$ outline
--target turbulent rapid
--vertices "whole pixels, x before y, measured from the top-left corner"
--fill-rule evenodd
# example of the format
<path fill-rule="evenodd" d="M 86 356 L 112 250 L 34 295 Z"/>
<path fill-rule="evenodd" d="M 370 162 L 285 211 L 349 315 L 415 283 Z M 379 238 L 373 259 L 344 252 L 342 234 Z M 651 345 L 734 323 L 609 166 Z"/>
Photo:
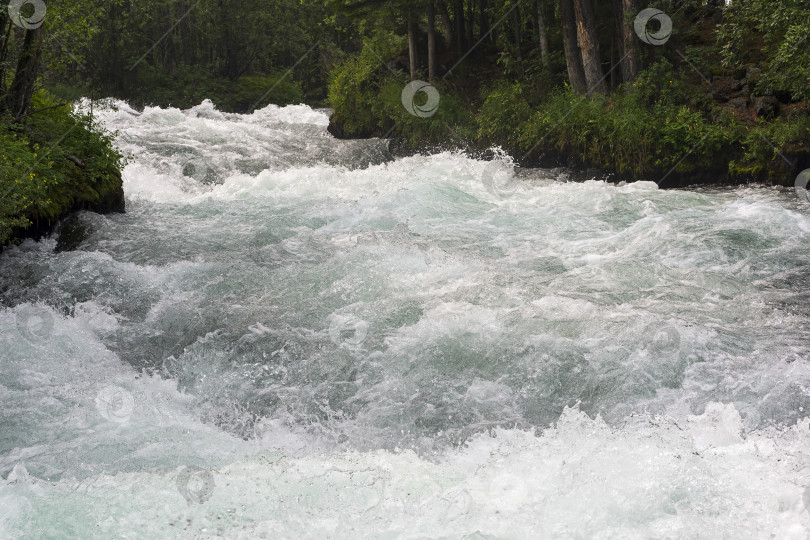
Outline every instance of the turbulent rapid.
<path fill-rule="evenodd" d="M 267 107 L 250 115 L 220 113 L 208 101 L 190 110 L 147 108 L 141 114 L 120 101 L 95 112 L 130 159 L 123 174 L 128 214 L 101 216 L 84 212 L 61 226 L 61 234 L 4 251 L 0 264 L 0 537 L 153 538 L 744 538 L 807 538 L 810 525 L 810 397 L 810 292 L 810 206 L 787 189 L 756 187 L 660 191 L 652 181 L 623 185 L 570 181 L 565 170 L 516 170 L 505 153 L 490 162 L 451 152 L 393 159 L 383 141 L 338 141 L 327 134 L 328 112 L 301 106 Z"/>

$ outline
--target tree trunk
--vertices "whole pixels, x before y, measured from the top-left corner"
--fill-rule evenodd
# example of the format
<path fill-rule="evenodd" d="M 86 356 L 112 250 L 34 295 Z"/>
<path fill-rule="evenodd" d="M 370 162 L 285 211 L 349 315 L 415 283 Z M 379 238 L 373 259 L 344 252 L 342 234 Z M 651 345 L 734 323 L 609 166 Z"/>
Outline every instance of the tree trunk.
<path fill-rule="evenodd" d="M 560 8 L 564 49 L 570 86 L 576 93 L 585 93 L 587 88 L 577 36 L 576 19 L 574 11 L 573 0 L 560 0 Z"/>
<path fill-rule="evenodd" d="M 428 0 L 427 10 L 428 26 L 428 79 L 431 84 L 435 83 L 436 69 L 436 58 L 435 35 L 435 9 L 434 0 Z"/>
<path fill-rule="evenodd" d="M 468 4 L 467 24 L 467 28 L 466 41 L 468 46 L 474 44 L 474 37 L 475 15 L 475 2 L 471 1 Z"/>
<path fill-rule="evenodd" d="M 548 37 L 546 28 L 546 24 L 541 2 L 535 2 L 535 10 L 537 21 L 537 29 L 539 46 L 541 58 L 544 62 L 548 61 L 550 50 Z"/>
<path fill-rule="evenodd" d="M 0 37 L 0 92 L 4 92 L 6 87 L 6 67 L 5 63 L 8 50 L 8 44 L 10 39 L 12 27 L 12 23 L 5 9 L 0 9 L 0 30 L 5 34 Z M 5 107 L 3 101 L 0 97 L 0 111 Z"/>
<path fill-rule="evenodd" d="M 410 80 L 416 80 L 416 67 L 417 59 L 416 54 L 415 33 L 413 17 L 411 12 L 409 9 L 407 16 L 407 28 L 409 52 L 410 74 Z"/>
<path fill-rule="evenodd" d="M 486 35 L 490 30 L 490 26 L 487 11 L 488 7 L 487 4 L 487 0 L 479 0 L 479 16 L 480 36 L 482 37 Z M 490 38 L 491 41 L 491 35 Z"/>
<path fill-rule="evenodd" d="M 622 59 L 621 64 L 621 72 L 623 83 L 629 83 L 634 81 L 638 74 L 638 56 L 635 44 L 635 33 L 633 27 L 632 15 L 636 12 L 636 0 L 615 0 L 617 24 L 618 33 L 617 37 L 619 48 L 619 54 Z"/>
<path fill-rule="evenodd" d="M 465 29 L 464 6 L 463 0 L 455 0 L 453 12 L 455 25 L 455 29 L 454 32 L 456 40 L 456 49 L 457 57 L 460 58 L 465 54 L 466 43 L 465 42 Z"/>
<path fill-rule="evenodd" d="M 27 114 L 35 88 L 41 58 L 43 35 L 43 25 L 33 30 L 26 30 L 23 44 L 20 51 L 14 79 L 9 88 L 6 98 L 6 108 L 11 114 L 13 119 L 21 119 Z"/>
<path fill-rule="evenodd" d="M 607 93 L 607 86 L 604 80 L 604 75 L 601 64 L 601 59 L 592 1 L 588 0 L 574 0 L 578 36 L 585 76 L 588 86 L 588 92 Z"/>
<path fill-rule="evenodd" d="M 519 77 L 522 78 L 524 75 L 522 53 L 521 30 L 521 25 L 520 8 L 516 6 L 512 11 L 512 20 L 513 34 L 515 43 L 516 59 Z"/>
<path fill-rule="evenodd" d="M 455 43 L 455 38 L 453 30 L 453 24 L 449 12 L 447 2 L 443 0 L 439 0 L 439 12 L 441 16 L 444 28 L 445 42 L 449 50 Z"/>

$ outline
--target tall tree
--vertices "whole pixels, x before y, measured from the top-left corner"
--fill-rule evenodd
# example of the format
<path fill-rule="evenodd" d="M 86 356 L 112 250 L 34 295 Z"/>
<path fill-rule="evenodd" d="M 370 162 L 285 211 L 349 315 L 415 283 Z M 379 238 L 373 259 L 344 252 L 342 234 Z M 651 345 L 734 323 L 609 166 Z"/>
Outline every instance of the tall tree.
<path fill-rule="evenodd" d="M 569 82 L 573 90 L 578 93 L 585 93 L 588 89 L 585 77 L 578 41 L 575 11 L 574 10 L 573 0 L 560 0 L 560 7 L 564 50 L 568 74 Z"/>
<path fill-rule="evenodd" d="M 24 40 L 19 55 L 14 78 L 8 90 L 6 97 L 6 109 L 14 119 L 19 120 L 26 116 L 29 110 L 35 87 L 41 61 L 44 30 L 44 24 L 36 28 L 26 30 Z"/>
<path fill-rule="evenodd" d="M 614 6 L 618 33 L 617 36 L 621 60 L 620 64 L 622 80 L 625 83 L 633 82 L 636 78 L 638 73 L 638 56 L 635 43 L 636 36 L 633 27 L 632 18 L 636 11 L 636 0 L 614 0 Z"/>
<path fill-rule="evenodd" d="M 602 69 L 598 38 L 596 31 L 595 17 L 592 0 L 574 0 L 574 5 L 576 17 L 578 40 L 582 58 L 582 63 L 589 92 L 607 93 L 607 86 L 604 79 L 604 74 Z"/>
<path fill-rule="evenodd" d="M 550 53 L 550 48 L 542 2 L 536 1 L 534 5 L 536 17 L 538 47 L 539 47 L 541 58 L 545 63 L 547 61 Z"/>
<path fill-rule="evenodd" d="M 416 80 L 417 58 L 417 51 L 415 33 L 415 24 L 413 12 L 409 7 L 406 15 L 407 21 L 407 30 L 408 40 L 409 58 L 410 76 L 411 80 Z"/>
<path fill-rule="evenodd" d="M 435 21 L 435 5 L 434 0 L 428 0 L 427 8 L 428 30 L 428 79 L 431 84 L 435 82 L 436 72 L 436 64 Z"/>

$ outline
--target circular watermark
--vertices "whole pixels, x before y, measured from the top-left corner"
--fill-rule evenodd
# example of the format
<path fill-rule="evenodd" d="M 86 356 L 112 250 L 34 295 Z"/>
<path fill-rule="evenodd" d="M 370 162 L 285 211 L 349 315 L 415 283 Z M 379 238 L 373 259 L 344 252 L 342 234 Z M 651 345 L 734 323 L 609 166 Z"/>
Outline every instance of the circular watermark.
<path fill-rule="evenodd" d="M 177 489 L 190 505 L 191 503 L 202 504 L 210 499 L 214 491 L 215 485 L 213 473 L 209 470 L 189 467 L 184 467 L 178 475 L 176 481 Z"/>
<path fill-rule="evenodd" d="M 466 489 L 460 488 L 453 488 L 441 494 L 437 503 L 444 520 L 451 522 L 458 520 L 470 513 L 473 507 L 473 499 L 470 493 Z"/>
<path fill-rule="evenodd" d="M 794 184 L 796 193 L 800 199 L 806 202 L 810 202 L 810 193 L 808 193 L 807 185 L 810 181 L 810 169 L 806 169 L 797 176 Z"/>
<path fill-rule="evenodd" d="M 671 37 L 673 27 L 673 23 L 670 17 L 661 10 L 653 8 L 646 8 L 640 12 L 635 19 L 634 24 L 634 29 L 639 39 L 645 43 L 656 46 L 665 44 Z M 650 22 L 656 22 L 659 26 L 657 31 L 651 31 L 650 26 Z"/>
<path fill-rule="evenodd" d="M 671 326 L 665 326 L 655 329 L 655 333 L 651 337 L 650 349 L 656 354 L 666 356 L 674 354 L 680 350 L 681 336 L 677 329 Z"/>
<path fill-rule="evenodd" d="M 410 114 L 422 118 L 427 118 L 432 116 L 437 112 L 440 101 L 440 96 L 438 91 L 434 86 L 424 81 L 418 80 L 408 83 L 403 89 L 401 95 L 401 100 L 404 107 Z M 427 97 L 426 103 L 419 105 L 416 104 L 416 95 L 423 92 Z"/>
<path fill-rule="evenodd" d="M 29 342 L 34 343 L 41 342 L 49 338 L 53 331 L 54 323 L 53 316 L 49 310 L 41 307 L 31 306 L 26 306 L 16 313 L 16 325 L 20 332 Z"/>
<path fill-rule="evenodd" d="M 182 365 L 180 361 L 173 355 L 172 355 L 165 358 L 162 363 L 161 371 L 165 376 L 170 377 L 178 377 L 182 370 Z"/>
<path fill-rule="evenodd" d="M 518 187 L 519 183 L 514 174 L 514 168 L 512 165 L 502 161 L 496 160 L 488 163 L 484 168 L 481 174 L 481 180 L 487 190 L 493 194 L 504 198 L 513 195 Z"/>
<path fill-rule="evenodd" d="M 98 393 L 95 401 L 98 412 L 107 420 L 119 423 L 125 423 L 131 416 L 134 409 L 134 399 L 131 393 L 124 389 L 116 386 L 107 386 Z"/>
<path fill-rule="evenodd" d="M 328 331 L 331 339 L 335 343 L 342 346 L 345 345 L 351 348 L 355 348 L 360 346 L 366 338 L 369 326 L 368 322 L 352 315 L 334 315 Z"/>
<path fill-rule="evenodd" d="M 190 177 L 197 181 L 197 182 L 204 183 L 208 177 L 209 170 L 205 161 L 201 158 L 193 157 L 184 162 L 181 169 L 183 176 Z"/>
<path fill-rule="evenodd" d="M 28 30 L 33 30 L 41 27 L 44 22 L 46 14 L 46 6 L 44 0 L 12 0 L 8 5 L 9 17 L 13 23 L 22 28 Z M 25 6 L 31 6 L 32 10 L 31 15 L 24 15 L 23 13 Z"/>

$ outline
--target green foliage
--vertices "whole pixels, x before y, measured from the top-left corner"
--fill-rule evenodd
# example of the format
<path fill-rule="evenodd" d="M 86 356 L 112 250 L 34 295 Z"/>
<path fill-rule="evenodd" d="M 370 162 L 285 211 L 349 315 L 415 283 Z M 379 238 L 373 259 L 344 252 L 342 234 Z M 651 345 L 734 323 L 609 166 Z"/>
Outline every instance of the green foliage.
<path fill-rule="evenodd" d="M 122 157 L 113 147 L 111 135 L 103 131 L 88 113 L 73 113 L 67 106 L 40 112 L 29 117 L 25 125 L 8 123 L 7 118 L 0 121 L 0 219 L 0 245 L 7 243 L 16 228 L 25 228 L 37 222 L 53 223 L 57 218 L 79 205 L 97 203 L 121 187 L 120 168 L 123 164 Z M 56 105 L 55 99 L 43 92 L 35 95 L 33 107 L 39 109 Z M 80 160 L 84 166 L 79 166 L 72 158 Z"/>
<path fill-rule="evenodd" d="M 261 108 L 271 103 L 282 105 L 303 102 L 303 93 L 300 82 L 294 81 L 280 73 L 268 77 L 262 76 L 242 76 L 236 82 L 217 77 L 201 68 L 195 67 L 179 69 L 171 75 L 149 66 L 144 66 L 138 73 L 140 84 L 136 93 L 125 95 L 133 105 L 147 105 L 172 106 L 183 109 L 195 106 L 209 98 L 221 111 L 246 113 L 252 108 Z"/>
<path fill-rule="evenodd" d="M 804 156 L 810 159 L 810 116 L 795 116 L 779 118 L 769 122 L 760 122 L 746 133 L 742 140 L 744 151 L 743 155 L 730 163 L 730 169 L 734 174 L 754 177 L 765 180 L 779 182 L 783 180 L 785 173 L 785 165 L 784 160 L 789 156 Z"/>
<path fill-rule="evenodd" d="M 724 14 L 724 21 L 718 32 L 719 41 L 722 45 L 722 57 L 726 66 L 736 68 L 759 59 L 754 55 L 764 55 L 762 59 L 765 70 L 757 85 L 758 92 L 779 89 L 789 91 L 796 100 L 810 99 L 810 50 L 808 8 L 806 0 L 785 0 L 777 2 L 770 0 L 739 0 L 731 3 Z M 759 40 L 764 41 L 764 48 L 760 45 Z"/>
<path fill-rule="evenodd" d="M 482 106 L 476 117 L 478 139 L 484 141 L 502 145 L 506 148 L 513 151 L 520 148 L 519 136 L 520 132 L 514 127 L 523 125 L 533 112 L 524 95 L 524 87 L 519 83 L 510 83 L 506 81 L 499 81 L 492 89 L 485 93 Z"/>
<path fill-rule="evenodd" d="M 694 102 L 690 88 L 666 61 L 661 61 L 640 75 L 635 84 L 607 98 L 600 95 L 585 97 L 566 89 L 556 92 L 534 110 L 525 101 L 520 84 L 500 85 L 488 94 L 477 118 L 479 136 L 486 145 L 506 142 L 509 148 L 516 152 L 548 153 L 572 156 L 582 163 L 636 176 L 662 176 L 671 170 L 683 174 L 723 166 L 718 161 L 739 139 L 741 126 L 729 115 L 718 115 L 713 119 L 707 118 L 700 110 L 685 104 Z"/>
<path fill-rule="evenodd" d="M 394 77 L 380 58 L 392 58 L 403 47 L 404 40 L 395 36 L 380 33 L 357 54 L 350 56 L 331 73 L 327 93 L 330 105 L 336 117 L 340 118 L 344 128 L 348 133 L 369 135 L 388 128 L 388 119 L 378 114 L 380 103 L 378 92 L 384 81 Z"/>

